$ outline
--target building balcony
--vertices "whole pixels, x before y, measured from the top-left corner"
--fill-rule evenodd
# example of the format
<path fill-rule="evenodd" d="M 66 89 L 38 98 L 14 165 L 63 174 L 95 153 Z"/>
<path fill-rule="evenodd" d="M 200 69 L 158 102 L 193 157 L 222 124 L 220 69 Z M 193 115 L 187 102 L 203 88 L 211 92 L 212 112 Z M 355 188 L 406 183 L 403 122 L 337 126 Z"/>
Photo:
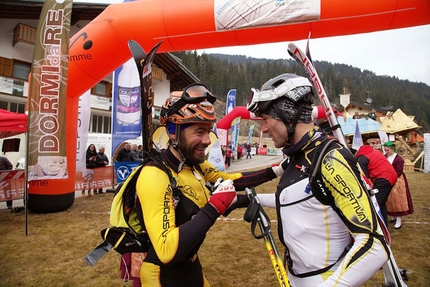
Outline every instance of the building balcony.
<path fill-rule="evenodd" d="M 13 46 L 15 46 L 18 42 L 22 42 L 27 44 L 34 45 L 36 33 L 36 28 L 20 23 L 15 26 L 15 27 L 13 31 L 14 32 L 13 39 Z"/>

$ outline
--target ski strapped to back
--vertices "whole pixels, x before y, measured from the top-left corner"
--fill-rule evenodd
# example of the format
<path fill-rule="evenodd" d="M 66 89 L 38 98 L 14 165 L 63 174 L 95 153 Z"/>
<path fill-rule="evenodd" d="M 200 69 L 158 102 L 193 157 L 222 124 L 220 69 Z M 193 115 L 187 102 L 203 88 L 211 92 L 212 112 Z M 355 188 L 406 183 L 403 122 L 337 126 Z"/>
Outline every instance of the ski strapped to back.
<path fill-rule="evenodd" d="M 306 54 L 292 42 L 288 46 L 288 52 L 292 58 L 294 58 L 305 69 L 317 92 L 321 102 L 321 104 L 325 113 L 333 134 L 341 144 L 348 148 L 348 146 L 344 136 L 323 86 L 313 63 L 310 56 L 309 45 L 309 39 L 306 51 L 307 50 Z M 400 272 L 393 255 L 390 246 L 390 240 L 388 228 L 383 219 L 377 202 L 375 196 L 371 194 L 371 199 L 377 215 L 379 224 L 388 244 L 389 256 L 388 260 L 382 267 L 386 287 L 407 287 L 403 280 Z"/>
<path fill-rule="evenodd" d="M 142 140 L 143 150 L 148 151 L 151 149 L 153 144 L 152 139 L 152 109 L 154 101 L 154 98 L 152 90 L 152 65 L 157 51 L 162 42 L 157 43 L 151 50 L 147 55 L 142 48 L 137 42 L 133 40 L 129 40 L 128 45 L 137 66 L 139 74 L 141 89 L 141 98 L 142 120 Z"/>
<path fill-rule="evenodd" d="M 146 157 L 150 156 L 150 151 L 152 148 L 152 108 L 153 104 L 152 81 L 152 65 L 156 52 L 161 44 L 162 42 L 157 43 L 149 53 L 148 55 L 135 40 L 130 40 L 128 44 L 138 70 L 139 74 L 141 93 L 142 125 L 142 143 Z M 130 231 L 129 226 L 124 226 L 120 228 L 113 227 L 102 230 L 102 236 L 105 240 L 84 257 L 88 265 L 92 266 L 102 257 L 112 249 L 114 249 L 121 253 L 121 244 L 129 247 L 133 245 L 138 246 L 143 245 L 136 238 L 136 234 Z M 135 170 L 135 171 L 140 173 L 142 166 Z M 118 191 L 121 189 L 122 185 L 120 184 L 117 189 Z M 109 231 L 111 235 L 106 241 Z M 128 182 L 132 178 L 127 178 Z M 136 182 L 138 173 L 135 179 Z"/>

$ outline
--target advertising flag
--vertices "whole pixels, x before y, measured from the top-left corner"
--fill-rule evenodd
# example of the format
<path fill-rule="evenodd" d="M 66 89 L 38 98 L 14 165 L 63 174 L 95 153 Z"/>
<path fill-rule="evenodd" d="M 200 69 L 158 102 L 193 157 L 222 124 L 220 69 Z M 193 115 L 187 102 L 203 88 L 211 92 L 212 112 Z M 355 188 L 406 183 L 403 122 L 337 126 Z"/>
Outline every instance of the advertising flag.
<path fill-rule="evenodd" d="M 239 133 L 240 123 L 241 117 L 239 116 L 234 119 L 231 124 L 232 133 L 231 138 L 231 145 L 233 153 L 233 154 L 237 154 L 238 141 L 239 137 Z"/>
<path fill-rule="evenodd" d="M 68 47 L 70 31 L 70 19 L 72 7 L 72 0 L 62 1 L 49 0 L 44 2 L 37 30 L 31 75 L 30 92 L 28 140 L 27 144 L 28 148 L 27 164 L 29 168 L 28 177 L 29 181 L 40 179 L 60 179 L 68 178 L 68 168 L 66 154 L 66 110 L 68 67 Z"/>
<path fill-rule="evenodd" d="M 45 0 L 41 11 L 36 32 L 30 81 L 30 87 L 28 105 L 28 125 L 26 166 L 26 177 L 28 189 L 26 191 L 26 208 L 36 213 L 46 213 L 66 210 L 73 204 L 75 196 L 74 182 L 76 171 L 76 148 L 77 142 L 76 133 L 78 118 L 74 104 L 68 103 L 68 58 L 70 31 L 70 25 L 73 0 Z"/>
<path fill-rule="evenodd" d="M 248 132 L 248 137 L 247 142 L 250 143 L 251 143 L 251 139 L 253 132 L 254 126 L 256 125 L 251 125 Z"/>
<path fill-rule="evenodd" d="M 226 107 L 226 115 L 232 111 L 235 108 L 236 104 L 236 89 L 232 89 L 228 92 L 227 96 Z"/>
<path fill-rule="evenodd" d="M 112 156 L 114 156 L 118 148 L 124 141 L 137 138 L 141 135 L 142 128 L 141 119 L 142 121 L 140 102 L 141 104 L 141 94 L 139 74 L 137 67 L 133 58 L 131 58 L 114 72 L 114 78 L 112 96 L 113 94 L 112 121 Z"/>

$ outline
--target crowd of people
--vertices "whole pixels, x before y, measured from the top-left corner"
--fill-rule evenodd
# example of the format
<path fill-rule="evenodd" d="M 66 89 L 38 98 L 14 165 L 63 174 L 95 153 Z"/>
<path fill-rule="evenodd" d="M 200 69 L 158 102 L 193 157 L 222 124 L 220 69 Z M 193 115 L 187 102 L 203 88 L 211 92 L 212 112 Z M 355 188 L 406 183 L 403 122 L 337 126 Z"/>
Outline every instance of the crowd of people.
<path fill-rule="evenodd" d="M 100 167 L 104 167 L 109 164 L 109 160 L 105 152 L 105 147 L 101 146 L 97 152 L 95 144 L 90 144 L 86 151 L 86 169 L 83 173 L 83 176 L 86 182 L 88 187 L 92 186 L 91 182 L 92 182 L 94 177 L 94 173 L 93 169 Z M 123 147 L 119 151 L 116 157 L 116 162 L 143 162 L 143 154 L 142 145 L 133 144 L 125 143 Z M 82 197 L 91 196 L 104 193 L 103 188 L 99 187 L 100 188 L 88 188 L 88 191 L 86 193 L 86 189 L 82 189 Z"/>
<path fill-rule="evenodd" d="M 143 147 L 144 146 L 135 144 L 125 143 L 123 148 L 120 149 L 116 157 L 116 161 L 119 162 L 141 162 L 143 159 Z"/>
<path fill-rule="evenodd" d="M 94 144 L 90 144 L 87 148 L 86 153 L 86 169 L 83 173 L 83 176 L 86 182 L 88 190 L 86 194 L 86 188 L 82 189 L 82 197 L 90 196 L 104 193 L 103 192 L 103 188 L 94 188 L 91 191 L 92 182 L 94 177 L 94 173 L 93 169 L 106 166 L 109 164 L 109 160 L 105 152 L 105 147 L 101 146 L 97 152 L 96 148 Z"/>
<path fill-rule="evenodd" d="M 246 159 L 252 159 L 252 148 L 255 148 L 255 154 L 258 155 L 258 150 L 259 146 L 257 142 L 253 144 L 248 142 L 244 142 L 243 144 L 238 144 L 236 153 L 233 152 L 233 148 L 231 142 L 227 145 L 222 145 L 221 148 L 222 153 L 226 167 L 230 167 L 232 160 L 236 156 L 238 161 L 239 160 L 244 156 L 246 156 Z"/>

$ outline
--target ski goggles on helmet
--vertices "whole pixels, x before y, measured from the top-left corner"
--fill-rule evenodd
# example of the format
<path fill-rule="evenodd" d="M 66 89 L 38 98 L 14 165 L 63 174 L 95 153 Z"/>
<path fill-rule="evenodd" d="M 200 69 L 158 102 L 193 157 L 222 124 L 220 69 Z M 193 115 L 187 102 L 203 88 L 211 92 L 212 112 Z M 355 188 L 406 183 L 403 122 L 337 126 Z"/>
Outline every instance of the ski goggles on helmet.
<path fill-rule="evenodd" d="M 169 110 L 168 115 L 173 114 L 179 110 L 187 104 L 193 104 L 200 103 L 206 101 L 210 102 L 211 104 L 215 104 L 216 99 L 207 88 L 204 84 L 192 84 L 185 88 L 182 94 L 180 99 L 173 104 Z"/>
<path fill-rule="evenodd" d="M 298 102 L 302 99 L 304 95 L 311 91 L 312 85 L 308 79 L 303 77 L 294 78 L 286 79 L 282 84 L 277 87 L 273 89 L 266 90 L 260 91 L 254 88 L 251 89 L 250 100 L 247 106 L 247 110 L 254 113 L 258 116 L 262 112 L 268 108 L 274 100 L 276 100 L 281 97 L 287 97 L 290 101 L 294 102 Z M 305 89 L 300 89 L 301 91 L 296 89 L 300 87 L 310 87 Z"/>

